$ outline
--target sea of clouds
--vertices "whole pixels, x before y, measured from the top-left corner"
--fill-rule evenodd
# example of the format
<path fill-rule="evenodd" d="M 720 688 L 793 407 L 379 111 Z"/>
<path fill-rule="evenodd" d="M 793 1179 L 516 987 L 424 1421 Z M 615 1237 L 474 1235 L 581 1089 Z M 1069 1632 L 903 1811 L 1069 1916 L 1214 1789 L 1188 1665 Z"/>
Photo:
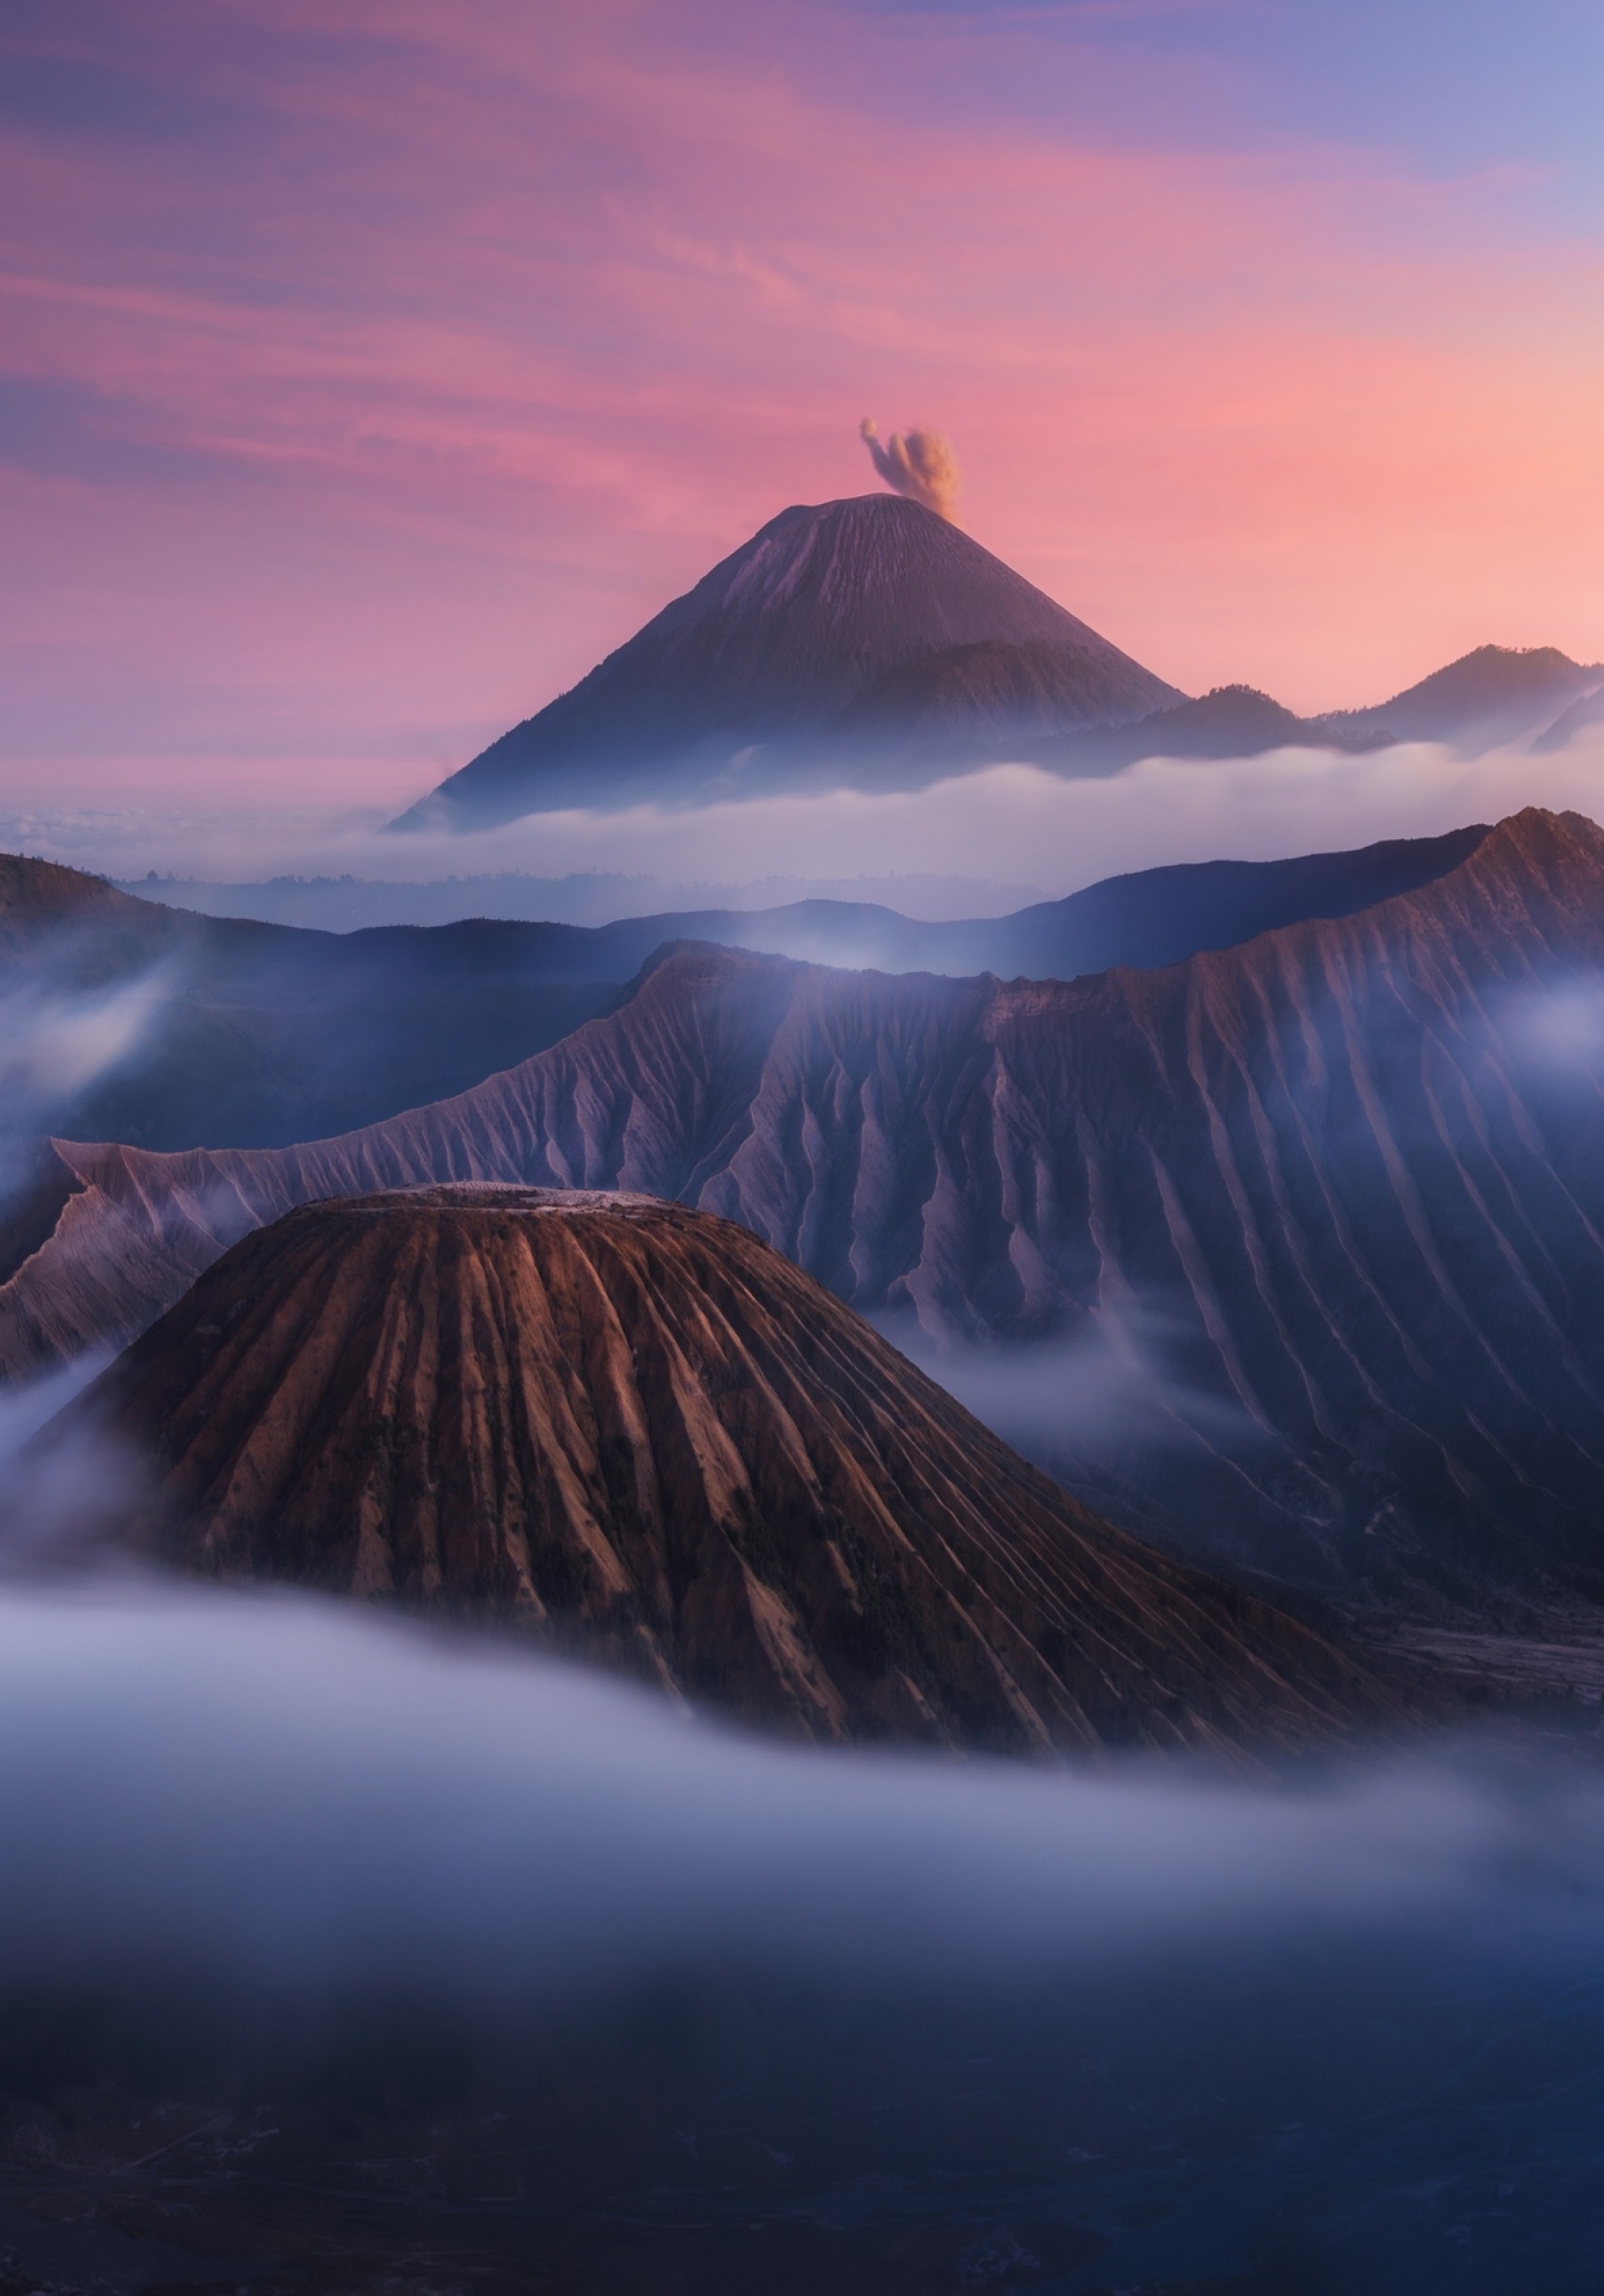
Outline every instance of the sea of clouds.
<path fill-rule="evenodd" d="M 1525 1946 L 1589 1934 L 1604 1909 L 1604 1781 L 1581 1764 L 1512 1765 L 1463 1746 L 1379 1755 L 1310 1779 L 1232 1783 L 1183 1764 L 1106 1764 L 1066 1769 L 783 1747 L 683 1712 L 659 1696 L 486 1637 L 449 1636 L 300 1596 L 210 1590 L 98 1572 L 67 1585 L 16 1579 L 0 1593 L 0 1824 L 8 1877 L 0 1901 L 0 1980 L 79 1974 L 107 1966 L 205 1966 L 279 1983 L 435 1979 L 453 1987 L 546 1990 L 714 1955 L 771 1969 L 919 1982 L 1052 1975 L 1316 1928 L 1363 1942 L 1408 1927 L 1439 1939 L 1518 1934 Z"/>
<path fill-rule="evenodd" d="M 585 922 L 703 898 L 749 906 L 816 888 L 840 896 L 860 877 L 873 881 L 872 896 L 924 914 L 981 913 L 994 906 L 986 887 L 1058 897 L 1112 874 L 1181 861 L 1224 858 L 1266 860 L 1493 821 L 1527 805 L 1604 813 L 1604 729 L 1589 730 L 1562 753 L 1536 755 L 1520 744 L 1470 760 L 1444 746 L 1414 744 L 1360 755 L 1293 749 L 1230 761 L 1151 760 L 1100 779 L 1065 779 L 1029 765 L 1000 765 L 914 792 L 801 794 L 682 808 L 653 806 L 539 815 L 484 832 L 391 833 L 379 810 L 164 805 L 100 811 L 0 804 L 0 844 L 127 880 L 156 872 L 240 884 L 287 874 L 415 882 L 523 872 L 544 879 L 619 877 L 615 890 L 585 892 Z M 924 880 L 897 904 L 895 880 Z M 774 889 L 777 861 L 786 871 L 785 889 Z"/>

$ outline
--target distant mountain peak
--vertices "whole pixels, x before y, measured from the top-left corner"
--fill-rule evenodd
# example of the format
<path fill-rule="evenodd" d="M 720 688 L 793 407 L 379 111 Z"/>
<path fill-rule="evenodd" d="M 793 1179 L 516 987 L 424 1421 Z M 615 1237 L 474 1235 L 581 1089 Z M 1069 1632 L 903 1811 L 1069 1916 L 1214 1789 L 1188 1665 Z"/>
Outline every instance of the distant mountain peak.
<path fill-rule="evenodd" d="M 787 508 L 564 694 L 498 739 L 405 818 L 402 827 L 440 820 L 480 825 L 566 804 L 603 806 L 677 793 L 744 793 L 823 778 L 849 779 L 862 768 L 865 731 L 851 713 L 886 681 L 960 648 L 1035 649 L 1037 664 L 1025 673 L 1033 710 L 1040 704 L 1044 656 L 1051 691 L 1050 726 L 1060 732 L 1125 723 L 1184 698 L 947 520 L 898 494 L 875 494 Z M 922 691 L 916 708 L 928 717 L 931 697 Z"/>
<path fill-rule="evenodd" d="M 1318 722 L 1342 731 L 1378 733 L 1392 739 L 1439 741 L 1479 752 L 1540 731 L 1601 683 L 1604 667 L 1580 665 L 1556 647 L 1513 648 L 1486 642 L 1382 703 L 1361 710 L 1332 712 Z"/>
<path fill-rule="evenodd" d="M 1551 647 L 1480 646 L 1381 704 L 1301 719 L 1252 686 L 1222 684 L 1195 702 L 1142 666 L 934 510 L 895 492 L 789 506 L 570 688 L 490 744 L 393 826 L 480 828 L 537 812 L 660 802 L 703 802 L 818 789 L 909 790 L 995 762 L 1023 762 L 1072 775 L 1113 772 L 1147 757 L 1256 755 L 1283 746 L 1373 747 L 1403 740 L 1445 741 L 1473 753 L 1548 727 L 1604 678 Z"/>

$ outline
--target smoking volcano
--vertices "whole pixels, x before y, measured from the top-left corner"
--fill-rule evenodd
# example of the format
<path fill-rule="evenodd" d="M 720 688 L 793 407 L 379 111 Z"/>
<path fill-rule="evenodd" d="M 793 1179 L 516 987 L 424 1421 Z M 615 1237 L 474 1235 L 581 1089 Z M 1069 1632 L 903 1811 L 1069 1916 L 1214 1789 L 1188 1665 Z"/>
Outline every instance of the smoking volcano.
<path fill-rule="evenodd" d="M 1365 750 L 1403 739 L 1449 741 L 1468 754 L 1545 728 L 1598 687 L 1604 673 L 1545 648 L 1525 654 L 1488 645 L 1378 707 L 1303 719 L 1254 688 L 1228 684 L 1191 700 L 1114 645 L 920 501 L 890 493 L 787 509 L 559 698 L 499 737 L 397 822 L 399 828 L 482 829 L 538 812 L 724 801 L 818 789 L 910 790 L 999 761 L 1033 762 L 1069 777 L 1114 775 L 1144 757 L 1246 757 L 1288 746 Z"/>
<path fill-rule="evenodd" d="M 1185 698 L 927 507 L 893 495 L 877 495 L 786 510 L 568 691 L 491 744 L 401 823 L 474 827 L 564 807 L 606 807 L 673 797 L 747 795 L 807 786 L 916 786 L 960 761 L 1007 754 L 1022 735 L 1068 734 L 1127 723 Z"/>

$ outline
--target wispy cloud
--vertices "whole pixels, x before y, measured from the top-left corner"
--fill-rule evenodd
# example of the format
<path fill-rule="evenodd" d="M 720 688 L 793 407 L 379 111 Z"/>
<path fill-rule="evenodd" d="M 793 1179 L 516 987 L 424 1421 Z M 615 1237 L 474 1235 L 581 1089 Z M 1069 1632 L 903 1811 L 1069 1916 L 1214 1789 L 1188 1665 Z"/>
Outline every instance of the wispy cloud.
<path fill-rule="evenodd" d="M 37 1138 L 58 1121 L 81 1092 L 133 1056 L 171 994 L 175 979 L 169 967 L 156 965 L 135 980 L 88 989 L 33 981 L 0 993 L 0 1203 L 29 1171 Z M 60 954 L 70 965 L 71 942 L 64 939 Z"/>

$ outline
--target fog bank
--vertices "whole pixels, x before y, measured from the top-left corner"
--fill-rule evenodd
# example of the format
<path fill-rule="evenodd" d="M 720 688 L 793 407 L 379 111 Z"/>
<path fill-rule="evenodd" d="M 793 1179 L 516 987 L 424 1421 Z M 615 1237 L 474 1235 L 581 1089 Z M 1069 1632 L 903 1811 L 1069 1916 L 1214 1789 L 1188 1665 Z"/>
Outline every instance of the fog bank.
<path fill-rule="evenodd" d="M 0 809 L 0 844 L 129 879 L 150 870 L 236 882 L 288 873 L 423 882 L 516 870 L 545 879 L 613 871 L 688 889 L 752 887 L 780 868 L 792 885 L 810 881 L 838 889 L 856 877 L 954 877 L 1065 894 L 1106 876 L 1165 863 L 1221 858 L 1263 860 L 1442 832 L 1536 804 L 1597 815 L 1604 808 L 1604 729 L 1593 729 L 1551 756 L 1514 746 L 1471 761 L 1447 748 L 1415 744 L 1357 756 L 1297 749 L 1226 761 L 1151 760 L 1103 779 L 1065 780 L 1027 765 L 1001 765 L 912 793 L 799 795 L 681 809 L 642 805 L 614 813 L 573 811 L 534 817 L 487 832 L 391 834 L 385 821 L 419 791 L 398 789 L 392 808 L 163 810 L 157 806 L 82 812 L 52 802 Z"/>
<path fill-rule="evenodd" d="M 782 1969 L 912 1979 L 1029 1973 L 1313 1924 L 1369 1929 L 1593 1921 L 1604 1905 L 1604 1788 L 1581 1772 L 1510 1778 L 1462 1754 L 1386 1759 L 1319 1784 L 1229 1786 L 1182 1766 L 1044 1772 L 1002 1764 L 792 1752 L 684 1717 L 661 1698 L 480 1638 L 447 1639 L 310 1600 L 106 1579 L 69 1588 L 11 1585 L 0 1594 L 0 1823 L 9 1880 L 0 1906 L 0 1979 L 81 1971 L 103 1962 L 201 1962 L 249 1975 L 338 1981 L 407 1975 L 540 1989 L 711 1953 Z"/>

